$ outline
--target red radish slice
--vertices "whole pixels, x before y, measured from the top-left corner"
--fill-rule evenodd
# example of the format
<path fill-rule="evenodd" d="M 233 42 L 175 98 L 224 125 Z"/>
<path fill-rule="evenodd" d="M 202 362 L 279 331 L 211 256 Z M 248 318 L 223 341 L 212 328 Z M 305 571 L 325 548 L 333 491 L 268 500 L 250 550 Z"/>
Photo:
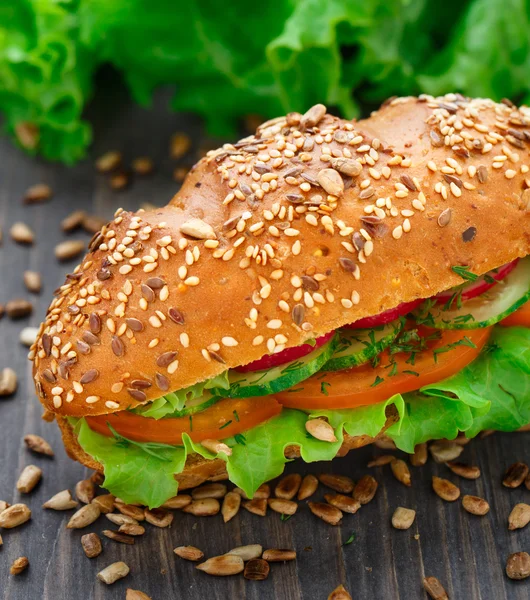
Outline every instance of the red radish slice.
<path fill-rule="evenodd" d="M 335 335 L 334 331 L 320 337 L 315 340 L 315 345 L 305 344 L 299 346 L 286 349 L 276 354 L 267 355 L 242 367 L 237 367 L 235 370 L 243 373 L 264 370 L 294 361 L 307 355 L 323 345 L 327 342 Z"/>
<path fill-rule="evenodd" d="M 496 283 L 504 279 L 517 265 L 519 259 L 517 259 L 492 271 L 483 276 L 479 277 L 476 281 L 461 285 L 457 287 L 443 292 L 435 296 L 439 303 L 447 303 L 457 292 L 461 292 L 461 301 L 469 300 L 484 293 L 496 285 Z M 485 280 L 486 275 L 494 280 L 494 282 L 489 282 Z"/>
<path fill-rule="evenodd" d="M 361 319 L 353 323 L 343 326 L 344 328 L 353 329 L 373 328 L 379 326 L 389 323 L 406 314 L 412 311 L 420 305 L 424 301 L 421 299 L 409 302 L 403 303 L 392 309 L 383 312 L 378 315 Z"/>

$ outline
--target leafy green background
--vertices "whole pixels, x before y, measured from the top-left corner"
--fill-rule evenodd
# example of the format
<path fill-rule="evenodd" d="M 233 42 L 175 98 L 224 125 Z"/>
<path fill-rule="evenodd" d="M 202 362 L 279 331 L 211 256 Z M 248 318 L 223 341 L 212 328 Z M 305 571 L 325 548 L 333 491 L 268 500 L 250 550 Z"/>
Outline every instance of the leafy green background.
<path fill-rule="evenodd" d="M 193 111 L 203 116 L 211 133 L 232 135 L 238 116 L 254 113 L 268 118 L 292 110 L 302 111 L 315 102 L 323 102 L 350 118 L 359 114 L 359 107 L 372 107 L 389 96 L 425 92 L 438 94 L 450 91 L 523 101 L 530 98 L 530 0 L 303 0 L 265 0 L 261 2 L 202 0 L 66 0 L 0 0 L 0 109 L 7 129 L 12 135 L 17 124 L 30 123 L 39 127 L 38 145 L 32 150 L 48 158 L 72 163 L 84 155 L 91 138 L 91 128 L 82 118 L 84 106 L 93 92 L 94 75 L 99 66 L 109 62 L 121 72 L 135 100 L 148 105 L 154 89 L 161 84 L 175 84 L 174 109 Z"/>

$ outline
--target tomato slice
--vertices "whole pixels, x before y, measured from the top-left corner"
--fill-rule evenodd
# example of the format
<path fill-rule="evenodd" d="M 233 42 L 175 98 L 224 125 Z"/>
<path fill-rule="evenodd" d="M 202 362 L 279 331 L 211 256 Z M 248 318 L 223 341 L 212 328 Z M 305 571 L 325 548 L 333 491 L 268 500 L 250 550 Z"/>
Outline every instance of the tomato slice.
<path fill-rule="evenodd" d="M 521 307 L 521 308 L 514 312 L 504 319 L 499 323 L 504 326 L 515 326 L 530 327 L 530 302 L 528 302 Z"/>
<path fill-rule="evenodd" d="M 411 312 L 424 302 L 424 299 L 419 299 L 407 303 L 403 303 L 392 309 L 383 312 L 376 316 L 366 317 L 342 327 L 349 329 L 370 328 L 374 328 L 382 325 L 387 324 L 408 313 Z"/>
<path fill-rule="evenodd" d="M 476 358 L 487 341 L 492 327 L 466 331 L 448 330 L 441 333 L 441 337 L 435 341 L 429 342 L 426 349 L 416 353 L 413 364 L 410 362 L 411 352 L 400 352 L 392 356 L 385 350 L 377 367 L 369 363 L 349 370 L 324 373 L 320 372 L 289 390 L 276 394 L 278 401 L 286 407 L 304 409 L 353 408 L 385 401 L 395 394 L 413 391 L 426 385 L 440 381 L 460 371 Z M 468 342 L 461 344 L 465 337 L 476 347 L 472 347 Z M 425 337 L 425 329 L 421 333 Z M 396 375 L 391 375 L 393 369 Z"/>
<path fill-rule="evenodd" d="M 252 428 L 282 412 L 282 406 L 271 396 L 241 399 L 222 399 L 203 411 L 185 417 L 157 419 L 141 416 L 128 411 L 123 411 L 113 414 L 85 417 L 90 428 L 98 433 L 107 436 L 113 436 L 108 424 L 118 433 L 128 439 L 139 442 L 154 442 L 175 445 L 182 445 L 182 433 L 187 433 L 194 442 L 199 442 L 205 439 L 222 439 L 230 437 Z"/>

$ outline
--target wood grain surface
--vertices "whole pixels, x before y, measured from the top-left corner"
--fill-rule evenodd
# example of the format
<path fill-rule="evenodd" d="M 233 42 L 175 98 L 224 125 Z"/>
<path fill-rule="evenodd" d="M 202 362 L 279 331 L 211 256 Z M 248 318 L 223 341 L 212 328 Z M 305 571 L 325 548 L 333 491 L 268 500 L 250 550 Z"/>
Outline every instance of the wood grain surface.
<path fill-rule="evenodd" d="M 513 461 L 530 461 L 528 434 L 496 434 L 468 445 L 461 459 L 481 467 L 483 476 L 474 482 L 461 479 L 431 459 L 425 468 L 412 468 L 413 486 L 408 489 L 394 479 L 388 466 L 369 470 L 365 465 L 373 456 L 386 452 L 370 446 L 327 464 L 290 463 L 286 472 L 330 472 L 347 474 L 356 479 L 370 471 L 380 483 L 376 498 L 354 515 L 345 515 L 341 527 L 332 527 L 314 517 L 303 502 L 294 517 L 284 522 L 275 512 L 262 519 L 243 511 L 226 526 L 220 517 L 199 518 L 177 512 L 171 529 L 161 530 L 152 527 L 130 547 L 103 538 L 104 551 L 97 559 L 86 559 L 79 540 L 84 533 L 115 527 L 103 518 L 85 530 L 71 531 L 64 528 L 71 514 L 43 510 L 39 507 L 50 497 L 89 475 L 88 471 L 65 456 L 57 427 L 41 421 L 41 407 L 34 395 L 26 349 L 17 340 L 22 326 L 39 324 L 53 291 L 76 262 L 59 264 L 52 253 L 55 245 L 66 238 L 89 240 L 88 233 L 62 234 L 58 222 L 76 208 L 109 218 L 119 206 L 135 209 L 144 201 L 164 205 L 179 187 L 170 177 L 175 164 L 168 156 L 169 137 L 174 131 L 185 131 L 194 139 L 194 152 L 204 143 L 199 122 L 189 115 L 173 115 L 166 110 L 169 95 L 162 93 L 149 111 L 128 104 L 119 88 L 111 87 L 97 97 L 89 112 L 95 124 L 95 142 L 90 159 L 70 168 L 29 159 L 4 138 L 0 140 L 0 222 L 5 236 L 0 251 L 0 304 L 16 297 L 30 298 L 36 307 L 32 317 L 15 322 L 4 317 L 0 322 L 0 367 L 14 367 L 19 377 L 19 390 L 13 398 L 0 400 L 0 500 L 27 502 L 33 511 L 33 520 L 19 528 L 1 532 L 5 544 L 0 549 L 0 598 L 7 600 L 124 600 L 126 588 L 140 589 L 155 600 L 178 599 L 323 600 L 342 582 L 355 600 L 420 600 L 427 597 L 421 583 L 426 574 L 440 578 L 452 600 L 522 600 L 530 597 L 530 582 L 512 582 L 503 573 L 509 553 L 530 549 L 530 536 L 527 530 L 508 532 L 506 519 L 514 503 L 530 501 L 530 492 L 523 487 L 512 491 L 501 486 L 502 472 Z M 296 562 L 272 564 L 268 581 L 248 582 L 241 575 L 225 578 L 211 578 L 172 553 L 175 546 L 191 544 L 200 547 L 208 557 L 226 552 L 236 545 L 259 543 L 266 548 L 296 548 L 298 555 Z M 124 193 L 111 192 L 106 177 L 95 173 L 92 159 L 110 148 L 123 151 L 127 162 L 140 155 L 152 156 L 157 170 L 151 177 L 139 178 Z M 461 486 L 462 493 L 476 494 L 489 500 L 491 512 L 483 518 L 465 513 L 460 502 L 445 503 L 432 492 L 431 480 L 433 474 L 448 478 Z M 29 496 L 19 495 L 14 484 L 26 464 L 36 464 L 44 470 L 43 482 Z M 131 575 L 110 587 L 95 579 L 98 571 L 119 559 L 130 565 Z M 26 206 L 20 201 L 27 187 L 40 181 L 50 184 L 55 196 L 48 203 Z M 21 440 L 26 433 L 38 433 L 51 442 L 57 455 L 52 459 L 29 453 Z M 36 233 L 36 245 L 27 248 L 13 243 L 6 234 L 11 223 L 24 220 Z M 395 531 L 389 522 L 393 511 L 399 505 L 417 510 L 416 521 L 409 531 Z M 43 292 L 35 297 L 25 290 L 21 276 L 26 269 L 40 271 L 44 282 Z M 27 555 L 30 568 L 17 578 L 8 573 L 13 559 Z M 354 541 L 343 545 L 353 533 Z"/>

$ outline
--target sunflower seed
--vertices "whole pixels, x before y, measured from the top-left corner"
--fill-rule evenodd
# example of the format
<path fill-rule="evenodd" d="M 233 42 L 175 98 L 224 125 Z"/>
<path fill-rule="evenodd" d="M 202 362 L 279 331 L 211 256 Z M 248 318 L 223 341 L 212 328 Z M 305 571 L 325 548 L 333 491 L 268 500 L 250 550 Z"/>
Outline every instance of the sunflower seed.
<path fill-rule="evenodd" d="M 23 275 L 24 284 L 29 292 L 36 293 L 40 293 L 42 286 L 41 276 L 37 271 L 32 271 L 26 270 Z"/>
<path fill-rule="evenodd" d="M 170 141 L 170 154 L 171 158 L 176 159 L 180 159 L 190 150 L 191 146 L 191 139 L 186 133 L 178 132 L 173 134 Z"/>
<path fill-rule="evenodd" d="M 184 513 L 185 512 L 199 517 L 206 516 L 212 516 L 216 514 L 220 511 L 220 504 L 218 500 L 213 498 L 205 498 L 205 499 L 193 501 L 182 509 Z"/>
<path fill-rule="evenodd" d="M 436 476 L 432 476 L 432 485 L 433 489 L 438 496 L 444 500 L 451 502 L 456 500 L 460 497 L 460 492 L 459 488 L 447 479 L 440 478 Z"/>
<path fill-rule="evenodd" d="M 97 496 L 92 500 L 92 504 L 97 505 L 100 510 L 101 514 L 107 514 L 113 511 L 114 507 L 115 497 L 111 494 L 106 494 Z"/>
<path fill-rule="evenodd" d="M 337 492 L 345 494 L 351 494 L 354 489 L 354 484 L 353 480 L 349 477 L 341 475 L 333 474 L 321 474 L 317 477 L 321 483 Z"/>
<path fill-rule="evenodd" d="M 296 502 L 290 500 L 286 500 L 278 498 L 269 498 L 268 503 L 269 507 L 274 511 L 283 514 L 292 515 L 296 513 L 298 506 Z"/>
<path fill-rule="evenodd" d="M 33 232 L 29 226 L 22 222 L 16 222 L 11 226 L 10 231 L 10 235 L 13 240 L 14 241 L 21 244 L 27 244 L 29 245 L 34 243 L 35 237 Z"/>
<path fill-rule="evenodd" d="M 192 218 L 187 221 L 180 226 L 180 232 L 185 235 L 186 235 L 195 239 L 215 239 L 216 237 L 214 230 L 211 225 L 200 219 L 196 218 Z"/>
<path fill-rule="evenodd" d="M 8 507 L 9 509 L 10 504 L 4 501 L 1 501 L 0 499 L 0 513 L 1 513 L 7 509 Z"/>
<path fill-rule="evenodd" d="M 184 494 L 180 494 L 172 498 L 171 498 L 164 503 L 161 508 L 177 510 L 181 509 L 190 504 L 192 500 L 190 495 Z"/>
<path fill-rule="evenodd" d="M 67 525 L 67 528 L 72 529 L 80 529 L 85 527 L 91 524 L 96 521 L 99 517 L 101 513 L 99 506 L 95 504 L 87 504 L 77 511 L 71 518 Z"/>
<path fill-rule="evenodd" d="M 106 516 L 108 520 L 115 524 L 120 526 L 124 524 L 131 524 L 138 525 L 138 521 L 132 517 L 126 515 L 114 513 L 107 513 Z"/>
<path fill-rule="evenodd" d="M 351 596 L 342 584 L 341 584 L 330 593 L 327 600 L 352 600 Z"/>
<path fill-rule="evenodd" d="M 81 539 L 81 543 L 83 550 L 85 554 L 88 558 L 94 558 L 100 555 L 102 551 L 102 546 L 101 541 L 99 537 L 96 533 L 90 533 L 82 536 Z"/>
<path fill-rule="evenodd" d="M 122 156 L 120 152 L 116 151 L 108 151 L 97 159 L 95 165 L 97 170 L 101 173 L 108 173 L 120 166 L 122 160 Z"/>
<path fill-rule="evenodd" d="M 78 500 L 79 500 L 85 504 L 90 504 L 95 496 L 95 484 L 89 479 L 78 481 L 75 487 L 75 494 Z"/>
<path fill-rule="evenodd" d="M 261 545 L 257 544 L 252 544 L 250 545 L 242 546 L 234 548 L 227 553 L 227 554 L 240 556 L 244 562 L 254 559 L 260 558 L 263 553 L 263 549 Z"/>
<path fill-rule="evenodd" d="M 462 499 L 462 504 L 464 509 L 468 512 L 474 515 L 482 516 L 488 513 L 490 509 L 490 507 L 487 501 L 479 497 L 471 495 L 464 495 Z"/>
<path fill-rule="evenodd" d="M 511 579 L 520 580 L 528 578 L 530 575 L 530 555 L 526 552 L 517 552 L 509 556 L 506 566 L 506 574 Z"/>
<path fill-rule="evenodd" d="M 389 464 L 394 460 L 395 460 L 395 456 L 391 455 L 381 455 L 368 462 L 367 465 L 368 468 L 383 466 Z"/>
<path fill-rule="evenodd" d="M 327 503 L 337 508 L 342 511 L 347 513 L 354 514 L 358 511 L 361 505 L 358 500 L 346 495 L 340 494 L 325 494 L 324 497 Z"/>
<path fill-rule="evenodd" d="M 241 557 L 234 555 L 223 555 L 221 556 L 213 557 L 203 563 L 199 564 L 196 568 L 210 575 L 217 576 L 225 576 L 234 575 L 243 572 L 244 568 L 244 563 Z"/>
<path fill-rule="evenodd" d="M 446 463 L 449 469 L 454 473 L 466 479 L 475 479 L 479 478 L 481 474 L 481 469 L 477 466 L 473 466 L 462 463 L 450 461 Z"/>
<path fill-rule="evenodd" d="M 260 486 L 255 492 L 252 499 L 265 499 L 269 498 L 271 493 L 269 485 L 265 483 Z M 249 499 L 245 492 L 240 488 L 235 487 L 233 491 L 241 495 L 244 499 L 248 500 Z"/>
<path fill-rule="evenodd" d="M 85 248 L 85 243 L 80 240 L 67 240 L 62 242 L 55 246 L 54 252 L 57 259 L 61 261 L 65 261 L 70 260 L 74 258 L 80 254 Z"/>
<path fill-rule="evenodd" d="M 260 558 L 255 558 L 246 563 L 243 574 L 245 579 L 249 580 L 260 581 L 265 580 L 268 576 L 270 571 L 270 567 L 268 562 Z"/>
<path fill-rule="evenodd" d="M 374 497 L 377 490 L 378 484 L 376 480 L 370 475 L 365 475 L 357 482 L 354 488 L 353 493 L 353 498 L 359 501 L 360 504 L 363 505 L 369 503 Z"/>
<path fill-rule="evenodd" d="M 28 301 L 24 299 L 13 299 L 6 303 L 5 309 L 8 316 L 12 319 L 16 319 L 23 318 L 31 314 L 33 310 L 33 305 Z"/>
<path fill-rule="evenodd" d="M 81 224 L 82 228 L 87 232 L 91 234 L 95 234 L 99 232 L 107 222 L 104 218 L 94 215 L 84 214 Z"/>
<path fill-rule="evenodd" d="M 313 106 L 301 116 L 300 127 L 303 129 L 308 129 L 316 126 L 322 119 L 325 115 L 327 110 L 323 104 L 317 104 Z"/>
<path fill-rule="evenodd" d="M 25 504 L 17 503 L 7 508 L 0 513 L 0 528 L 11 529 L 16 527 L 28 521 L 31 517 L 31 511 Z"/>
<path fill-rule="evenodd" d="M 173 514 L 166 510 L 161 508 L 156 508 L 152 509 L 145 509 L 144 513 L 145 515 L 145 520 L 152 525 L 160 528 L 164 528 L 169 527 L 172 523 L 174 518 Z"/>
<path fill-rule="evenodd" d="M 359 176 L 362 171 L 362 166 L 357 160 L 353 160 L 341 157 L 336 158 L 331 158 L 331 166 L 337 171 L 343 174 L 354 178 Z"/>
<path fill-rule="evenodd" d="M 287 500 L 291 500 L 298 492 L 300 488 L 302 481 L 301 475 L 297 474 L 289 474 L 281 479 L 276 486 L 274 492 L 276 497 Z"/>
<path fill-rule="evenodd" d="M 424 578 L 423 582 L 425 590 L 431 598 L 433 600 L 450 600 L 444 588 L 440 582 L 437 578 L 433 576 L 429 576 Z"/>
<path fill-rule="evenodd" d="M 437 463 L 441 463 L 453 460 L 459 457 L 465 448 L 453 441 L 439 440 L 430 444 L 429 449 L 432 456 Z"/>
<path fill-rule="evenodd" d="M 226 494 L 223 500 L 221 511 L 223 518 L 224 523 L 226 523 L 236 516 L 239 511 L 241 503 L 241 495 L 235 492 L 231 491 Z"/>
<path fill-rule="evenodd" d="M 111 530 L 103 530 L 102 532 L 104 536 L 116 542 L 130 545 L 134 545 L 135 541 L 134 537 L 121 533 Z"/>
<path fill-rule="evenodd" d="M 193 546 L 179 546 L 174 549 L 174 553 L 178 556 L 184 559 L 189 561 L 196 562 L 200 560 L 204 557 L 204 553 L 199 549 Z"/>
<path fill-rule="evenodd" d="M 427 443 L 423 443 L 415 446 L 414 450 L 414 454 L 412 454 L 409 458 L 411 465 L 417 467 L 422 466 L 426 464 L 428 458 L 427 447 Z"/>
<path fill-rule="evenodd" d="M 15 576 L 20 574 L 27 569 L 29 565 L 29 561 L 27 557 L 20 557 L 15 559 L 10 568 L 10 573 Z"/>
<path fill-rule="evenodd" d="M 39 482 L 42 477 L 42 470 L 38 467 L 34 465 L 27 465 L 24 469 L 19 477 L 16 486 L 18 491 L 22 493 L 30 493 L 36 486 Z"/>
<path fill-rule="evenodd" d="M 126 591 L 126 599 L 124 600 L 152 600 L 152 598 L 146 594 L 138 590 L 134 590 L 130 588 L 129 587 Z"/>
<path fill-rule="evenodd" d="M 328 194 L 339 197 L 344 193 L 344 182 L 340 174 L 334 169 L 325 168 L 319 171 L 317 175 L 317 180 L 320 185 Z"/>
<path fill-rule="evenodd" d="M 152 173 L 154 169 L 154 165 L 152 160 L 148 157 L 138 157 L 132 161 L 132 168 L 135 173 L 142 176 L 148 175 Z"/>
<path fill-rule="evenodd" d="M 411 476 L 410 471 L 406 463 L 401 459 L 397 459 L 395 458 L 390 464 L 392 472 L 395 478 L 399 481 L 404 485 L 408 487 L 412 486 L 411 481 Z"/>
<path fill-rule="evenodd" d="M 128 573 L 131 571 L 126 563 L 120 561 L 112 564 L 107 567 L 98 573 L 97 576 L 98 579 L 108 585 L 112 584 L 128 575 Z"/>
<path fill-rule="evenodd" d="M 306 421 L 305 427 L 308 433 L 313 436 L 313 437 L 322 441 L 332 442 L 337 442 L 333 427 L 326 421 L 321 418 L 313 418 Z"/>
<path fill-rule="evenodd" d="M 80 210 L 76 210 L 70 214 L 61 221 L 61 229 L 65 232 L 69 232 L 74 230 L 80 227 L 85 219 L 86 215 L 85 211 Z"/>
<path fill-rule="evenodd" d="M 402 507 L 398 507 L 394 512 L 392 518 L 392 524 L 395 529 L 406 530 L 410 528 L 415 520 L 416 512 L 415 510 Z"/>
<path fill-rule="evenodd" d="M 56 494 L 43 504 L 43 508 L 48 509 L 61 511 L 64 510 L 69 510 L 78 507 L 78 502 L 72 498 L 71 494 L 69 490 L 65 490 Z"/>
<path fill-rule="evenodd" d="M 520 529 L 526 526 L 530 521 L 530 505 L 523 503 L 519 503 L 514 506 L 508 518 L 508 529 L 513 530 Z"/>
<path fill-rule="evenodd" d="M 525 480 L 529 473 L 529 468 L 525 463 L 519 462 L 511 465 L 506 471 L 503 478 L 502 484 L 506 487 L 514 489 L 520 486 Z"/>
<path fill-rule="evenodd" d="M 254 498 L 251 500 L 249 500 L 243 503 L 243 507 L 248 511 L 259 516 L 265 516 L 267 511 L 267 499 L 263 498 Z"/>
<path fill-rule="evenodd" d="M 294 560 L 296 559 L 296 551 L 289 549 L 268 549 L 263 552 L 262 558 L 269 562 L 282 562 Z"/>
<path fill-rule="evenodd" d="M 38 334 L 38 328 L 34 327 L 24 327 L 20 332 L 19 336 L 19 340 L 21 344 L 27 347 L 31 347 L 35 342 L 37 338 Z"/>
<path fill-rule="evenodd" d="M 226 495 L 227 491 L 227 487 L 225 484 L 217 483 L 208 483 L 192 490 L 192 496 L 193 500 L 197 500 L 207 498 L 214 498 L 221 499 Z"/>
<path fill-rule="evenodd" d="M 339 509 L 331 505 L 318 502 L 308 502 L 309 507 L 312 513 L 316 516 L 328 523 L 332 525 L 338 525 L 342 521 L 343 513 Z"/>
<path fill-rule="evenodd" d="M 311 474 L 307 474 L 309 475 L 304 476 L 297 494 L 297 499 L 300 501 L 306 499 L 311 496 L 315 493 L 318 487 L 318 478 Z"/>

